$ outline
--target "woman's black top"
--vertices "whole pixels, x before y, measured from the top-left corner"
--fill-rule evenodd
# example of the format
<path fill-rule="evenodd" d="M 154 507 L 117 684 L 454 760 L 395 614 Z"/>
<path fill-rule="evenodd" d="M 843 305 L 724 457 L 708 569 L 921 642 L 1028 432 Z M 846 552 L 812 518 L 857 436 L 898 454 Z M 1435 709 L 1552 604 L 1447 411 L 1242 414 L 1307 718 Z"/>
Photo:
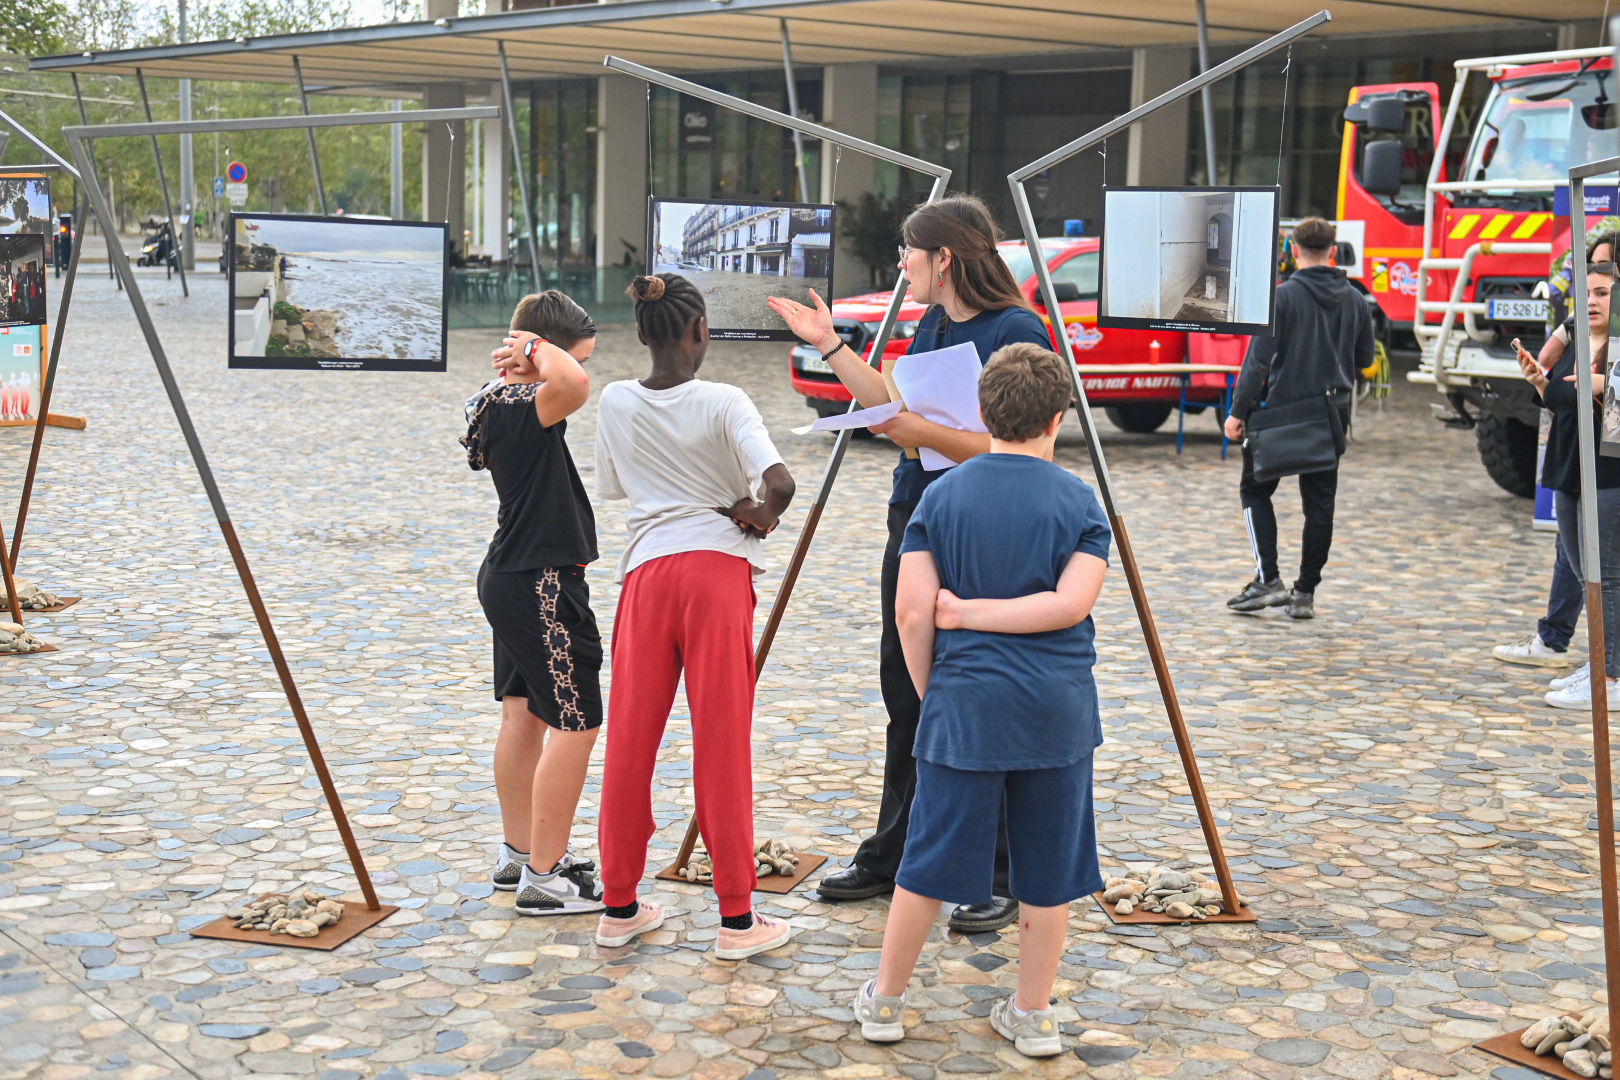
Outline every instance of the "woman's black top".
<path fill-rule="evenodd" d="M 1573 340 L 1548 374 L 1548 383 L 1542 395 L 1543 404 L 1553 414 L 1542 471 L 1541 485 L 1551 490 L 1579 496 L 1580 492 L 1580 469 L 1578 449 L 1578 390 L 1575 382 L 1564 379 L 1575 372 L 1577 348 Z M 1620 458 L 1603 456 L 1599 451 L 1601 427 L 1601 400 L 1588 398 L 1593 418 L 1593 452 L 1596 457 L 1596 479 L 1598 488 L 1620 488 Z"/>
<path fill-rule="evenodd" d="M 517 572 L 553 566 L 583 565 L 598 559 L 593 510 L 566 443 L 566 419 L 544 428 L 537 415 L 533 399 L 541 383 L 502 385 L 487 392 L 474 408 L 466 440 L 471 468 L 488 468 L 499 498 L 497 528 L 486 555 L 485 566 L 493 572 Z"/>

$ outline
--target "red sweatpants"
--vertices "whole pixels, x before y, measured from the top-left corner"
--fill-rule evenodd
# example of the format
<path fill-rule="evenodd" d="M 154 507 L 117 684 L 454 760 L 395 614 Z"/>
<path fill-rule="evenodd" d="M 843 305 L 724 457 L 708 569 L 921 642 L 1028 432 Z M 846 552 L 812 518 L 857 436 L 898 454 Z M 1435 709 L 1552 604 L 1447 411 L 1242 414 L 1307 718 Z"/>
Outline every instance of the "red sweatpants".
<path fill-rule="evenodd" d="M 605 904 L 618 908 L 632 903 L 645 869 L 648 842 L 655 831 L 650 788 L 659 746 L 684 667 L 694 738 L 693 766 L 697 821 L 706 850 L 712 861 L 714 888 L 723 917 L 748 913 L 756 880 L 753 855 L 751 729 L 754 688 L 752 629 L 755 601 L 750 564 L 746 559 L 712 551 L 693 551 L 653 559 L 637 567 L 624 580 L 613 629 L 605 765 L 599 813 L 599 848 Z"/>

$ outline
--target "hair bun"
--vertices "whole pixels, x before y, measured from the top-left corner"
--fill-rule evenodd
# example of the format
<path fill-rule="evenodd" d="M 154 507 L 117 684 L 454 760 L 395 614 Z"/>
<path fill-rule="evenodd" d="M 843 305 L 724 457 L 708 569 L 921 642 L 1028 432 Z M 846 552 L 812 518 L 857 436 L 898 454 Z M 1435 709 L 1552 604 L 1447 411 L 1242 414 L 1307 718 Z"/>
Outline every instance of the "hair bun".
<path fill-rule="evenodd" d="M 663 297 L 666 289 L 666 282 L 659 276 L 638 276 L 634 281 L 632 287 L 635 299 L 644 302 L 654 302 Z"/>

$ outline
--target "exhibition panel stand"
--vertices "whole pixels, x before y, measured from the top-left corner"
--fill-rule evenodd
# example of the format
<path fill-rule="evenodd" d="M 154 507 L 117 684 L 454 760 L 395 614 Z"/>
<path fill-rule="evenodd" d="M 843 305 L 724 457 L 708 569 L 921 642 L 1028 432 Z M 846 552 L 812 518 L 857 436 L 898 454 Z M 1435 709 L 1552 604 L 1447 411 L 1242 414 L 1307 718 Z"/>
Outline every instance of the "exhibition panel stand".
<path fill-rule="evenodd" d="M 1055 333 L 1073 378 L 1079 418 L 1091 459 L 1093 471 L 1134 602 L 1145 641 L 1223 899 L 1224 914 L 1211 917 L 1213 921 L 1256 921 L 1257 917 L 1239 901 L 1170 672 L 1126 526 L 1118 508 L 1101 444 L 1093 421 L 1073 345 L 1067 333 Z M 1030 252 L 1040 251 L 1040 241 L 1024 184 L 1027 180 L 1067 160 L 1159 110 L 1177 102 L 1260 59 L 1331 20 L 1331 14 L 1324 10 L 1008 175 L 1014 204 Z M 1032 261 L 1047 311 L 1057 313 L 1061 310 L 1046 260 L 1035 257 Z M 1098 904 L 1113 921 L 1177 923 L 1184 920 L 1139 910 L 1122 917 L 1098 895 Z"/>
<path fill-rule="evenodd" d="M 848 135 L 676 77 L 610 55 L 603 60 L 605 66 L 670 89 L 788 129 L 798 136 L 809 135 L 831 145 L 846 148 L 935 178 L 926 202 L 934 202 L 944 195 L 952 170 Z M 852 436 L 852 430 L 839 431 L 821 481 L 755 650 L 756 683 L 763 669 Z M 906 294 L 907 283 L 903 273 L 898 277 L 890 302 L 876 332 L 867 362 L 880 370 L 885 349 Z M 788 893 L 824 862 L 825 856 L 802 853 L 793 876 L 771 876 L 758 881 L 757 891 Z M 656 875 L 661 880 L 687 881 L 680 873 L 690 860 L 699 836 L 696 815 L 692 816 L 675 861 Z M 851 412 L 859 406 L 852 400 Z M 784 55 L 788 47 L 784 36 Z"/>
<path fill-rule="evenodd" d="M 1600 897 L 1607 997 L 1604 1005 L 1613 1008 L 1620 992 L 1620 894 L 1617 890 L 1613 787 L 1607 693 L 1590 694 L 1595 775 Z M 1603 611 L 1597 496 L 1595 433 L 1592 409 L 1576 406 L 1579 454 L 1582 564 L 1585 578 L 1590 684 L 1595 688 L 1606 685 L 1604 621 L 1589 614 Z M 1565 1067 L 1556 1054 L 1537 1057 L 1534 1047 L 1524 1047 L 1519 1030 L 1475 1044 L 1477 1048 L 1552 1076 L 1569 1077 L 1580 1075 Z M 1585 206 L 1585 181 L 1620 170 L 1620 156 L 1575 167 L 1568 171 L 1571 207 Z M 1592 400 L 1592 359 L 1589 333 L 1572 333 L 1577 353 L 1575 372 L 1578 403 Z M 1571 245 L 1572 312 L 1587 311 L 1587 268 L 1585 244 L 1575 243 Z"/>
<path fill-rule="evenodd" d="M 191 932 L 195 935 L 316 949 L 333 948 L 398 910 L 394 905 L 381 905 L 285 657 L 184 400 L 159 335 L 128 260 L 121 257 L 116 236 L 104 228 L 113 267 L 127 293 L 260 630 L 366 903 L 350 905 L 350 913 L 312 939 L 253 930 L 239 931 L 228 917 Z M 398 112 L 293 116 L 67 127 L 63 129 L 91 207 L 101 222 L 112 221 L 106 197 L 91 163 L 94 139 L 109 137 L 154 137 L 165 135 L 393 124 L 401 121 Z M 501 117 L 501 110 L 495 106 L 416 111 L 411 122 L 429 123 Z"/>

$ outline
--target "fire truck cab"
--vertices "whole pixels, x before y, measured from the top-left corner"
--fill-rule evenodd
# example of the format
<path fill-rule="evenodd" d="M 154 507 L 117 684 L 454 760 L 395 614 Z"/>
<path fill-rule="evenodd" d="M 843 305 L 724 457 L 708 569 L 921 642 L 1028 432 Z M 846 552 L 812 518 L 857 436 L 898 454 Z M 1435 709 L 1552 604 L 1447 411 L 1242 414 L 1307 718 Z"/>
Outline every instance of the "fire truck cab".
<path fill-rule="evenodd" d="M 1583 49 L 1457 61 L 1455 85 L 1439 125 L 1439 89 L 1432 83 L 1353 87 L 1345 113 L 1337 207 L 1339 220 L 1364 221 L 1365 284 L 1382 312 L 1381 332 L 1411 332 L 1422 354 L 1418 370 L 1408 373 L 1409 381 L 1433 386 L 1446 399 L 1433 405 L 1437 419 L 1451 427 L 1474 430 L 1482 463 L 1501 488 L 1526 498 L 1534 494 L 1539 401 L 1520 373 L 1511 342 L 1517 337 L 1532 354 L 1546 341 L 1549 263 L 1570 246 L 1571 224 L 1555 196 L 1565 189 L 1569 167 L 1620 153 L 1620 115 L 1612 49 Z M 1463 119 L 1461 108 L 1469 81 L 1478 74 L 1491 81 L 1489 94 L 1475 117 Z M 1458 124 L 1472 129 L 1463 152 L 1447 152 Z"/>

